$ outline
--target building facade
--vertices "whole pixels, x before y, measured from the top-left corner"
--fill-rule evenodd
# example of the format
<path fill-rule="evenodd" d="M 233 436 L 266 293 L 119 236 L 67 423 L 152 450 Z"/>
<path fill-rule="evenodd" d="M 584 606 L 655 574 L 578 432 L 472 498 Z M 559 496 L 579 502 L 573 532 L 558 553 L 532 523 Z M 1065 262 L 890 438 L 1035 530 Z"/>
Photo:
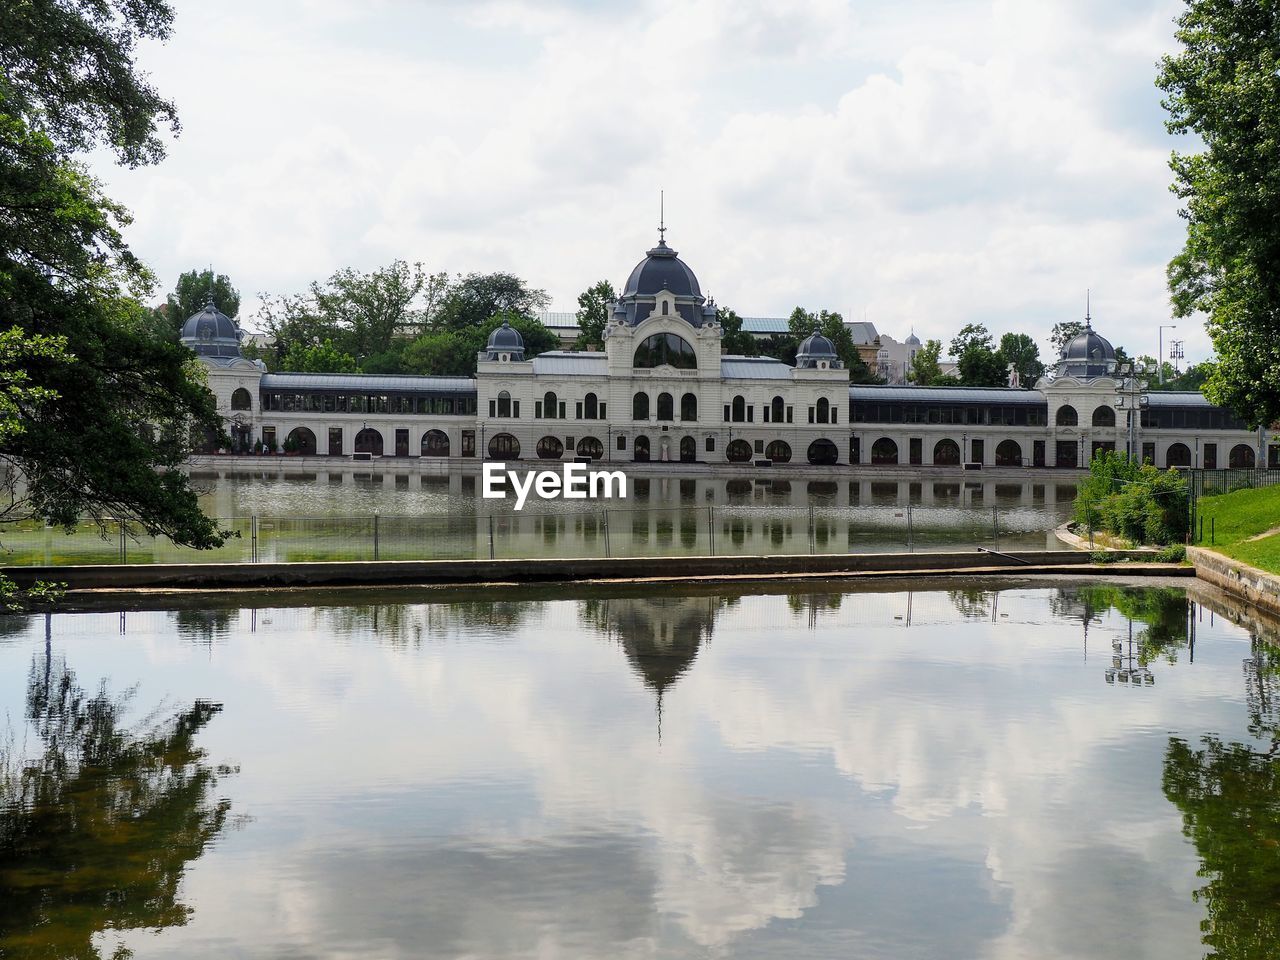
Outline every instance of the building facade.
<path fill-rule="evenodd" d="M 1280 466 L 1280 447 L 1196 393 L 1150 392 L 1143 401 L 1123 379 L 1111 344 L 1089 326 L 1064 348 L 1054 369 L 1032 389 L 852 385 L 830 341 L 816 332 L 801 344 L 794 367 L 771 358 L 724 355 L 714 304 L 704 297 L 693 272 L 662 239 L 633 269 L 610 313 L 603 352 L 552 351 L 527 359 L 519 332 L 504 324 L 492 332 L 474 378 L 266 372 L 260 363 L 241 357 L 236 325 L 211 303 L 187 321 L 181 339 L 204 361 L 235 452 L 281 452 L 323 456 L 632 462 L 900 466 L 1079 468 L 1098 450 L 1130 451 L 1160 466 L 1228 467 Z"/>

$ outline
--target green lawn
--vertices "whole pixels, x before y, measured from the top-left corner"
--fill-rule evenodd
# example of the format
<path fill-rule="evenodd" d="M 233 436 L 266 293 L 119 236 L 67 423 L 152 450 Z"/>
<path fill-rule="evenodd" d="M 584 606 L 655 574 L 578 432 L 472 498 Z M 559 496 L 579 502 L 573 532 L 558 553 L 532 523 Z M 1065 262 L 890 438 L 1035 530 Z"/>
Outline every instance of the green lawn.
<path fill-rule="evenodd" d="M 1199 499 L 1198 510 L 1204 526 L 1197 525 L 1197 545 L 1205 546 L 1264 570 L 1280 573 L 1280 532 L 1254 540 L 1250 538 L 1280 526 L 1280 485 L 1205 497 Z M 1212 519 L 1213 543 L 1209 542 Z"/>

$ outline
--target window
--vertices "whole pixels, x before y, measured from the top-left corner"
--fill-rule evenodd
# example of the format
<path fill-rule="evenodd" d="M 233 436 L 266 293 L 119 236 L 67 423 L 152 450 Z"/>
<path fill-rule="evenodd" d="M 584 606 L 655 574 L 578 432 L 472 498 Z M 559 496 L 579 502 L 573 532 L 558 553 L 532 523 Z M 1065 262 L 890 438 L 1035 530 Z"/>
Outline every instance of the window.
<path fill-rule="evenodd" d="M 1114 427 L 1116 421 L 1114 409 L 1109 406 L 1100 406 L 1093 411 L 1092 418 L 1092 427 Z"/>
<path fill-rule="evenodd" d="M 592 392 L 587 394 L 583 403 L 583 413 L 579 416 L 585 416 L 586 419 L 598 419 L 601 415 L 599 412 L 597 395 Z"/>
<path fill-rule="evenodd" d="M 488 442 L 488 456 L 493 459 L 519 459 L 520 453 L 520 445 L 518 440 L 512 435 L 505 433 L 500 433 L 493 436 Z"/>
<path fill-rule="evenodd" d="M 231 410 L 243 410 L 247 411 L 251 409 L 252 403 L 251 395 L 247 389 L 242 387 L 237 389 L 232 393 L 231 400 Z"/>
<path fill-rule="evenodd" d="M 750 461 L 752 454 L 752 449 L 750 444 L 746 441 L 742 439 L 734 439 L 726 446 L 726 457 L 729 462 L 745 462 Z"/>
<path fill-rule="evenodd" d="M 576 446 L 576 455 L 589 457 L 593 460 L 598 460 L 604 458 L 604 447 L 600 440 L 594 437 L 583 437 L 578 442 Z"/>
<path fill-rule="evenodd" d="M 421 439 L 421 455 L 427 457 L 448 457 L 450 450 L 450 445 L 448 435 L 442 431 L 434 429 L 426 432 Z"/>
<path fill-rule="evenodd" d="M 692 393 L 684 393 L 681 399 L 681 421 L 696 421 L 698 417 L 697 408 L 698 408 L 697 397 Z"/>
<path fill-rule="evenodd" d="M 497 400 L 497 408 L 496 417 L 511 417 L 512 413 L 512 403 L 510 394 L 504 390 L 499 393 Z"/>
<path fill-rule="evenodd" d="M 657 402 L 657 421 L 674 421 L 674 407 L 673 398 L 670 393 L 663 392 L 658 395 Z"/>
<path fill-rule="evenodd" d="M 331 427 L 328 431 L 328 453 L 332 456 L 340 456 L 343 452 L 343 433 L 342 428 Z"/>
<path fill-rule="evenodd" d="M 783 422 L 785 418 L 785 405 L 782 396 L 775 396 L 772 400 L 769 409 L 769 415 L 765 419 L 777 423 Z"/>
<path fill-rule="evenodd" d="M 688 342 L 673 333 L 653 335 L 645 339 L 636 350 L 632 365 L 637 368 L 653 368 L 666 364 L 679 369 L 697 369 L 696 354 Z"/>
<path fill-rule="evenodd" d="M 714 452 L 716 448 L 715 438 L 711 436 L 707 436 L 705 443 L 705 448 L 706 452 Z"/>
<path fill-rule="evenodd" d="M 744 422 L 746 419 L 746 406 L 744 397 L 740 395 L 733 397 L 731 404 L 731 418 L 732 422 Z"/>
<path fill-rule="evenodd" d="M 625 451 L 627 447 L 626 435 L 618 435 L 616 443 L 616 449 L 620 451 Z"/>
<path fill-rule="evenodd" d="M 790 461 L 792 454 L 789 444 L 782 440 L 775 440 L 769 443 L 766 449 L 765 454 L 770 460 L 776 463 L 786 463 Z"/>
<path fill-rule="evenodd" d="M 471 430 L 463 430 L 461 436 L 461 450 L 460 452 L 462 457 L 475 457 L 475 431 Z"/>
<path fill-rule="evenodd" d="M 557 437 L 551 436 L 544 436 L 538 441 L 536 449 L 537 455 L 540 459 L 559 459 L 563 456 L 564 450 L 564 445 Z"/>
<path fill-rule="evenodd" d="M 1056 426 L 1078 426 L 1078 414 L 1074 407 L 1068 405 L 1064 405 L 1057 410 L 1056 417 Z"/>
<path fill-rule="evenodd" d="M 647 393 L 640 392 L 635 394 L 633 398 L 633 420 L 649 420 L 649 398 Z"/>
<path fill-rule="evenodd" d="M 830 422 L 830 415 L 831 411 L 829 401 L 824 397 L 818 400 L 816 411 L 817 415 L 817 422 L 821 424 L 826 424 Z"/>

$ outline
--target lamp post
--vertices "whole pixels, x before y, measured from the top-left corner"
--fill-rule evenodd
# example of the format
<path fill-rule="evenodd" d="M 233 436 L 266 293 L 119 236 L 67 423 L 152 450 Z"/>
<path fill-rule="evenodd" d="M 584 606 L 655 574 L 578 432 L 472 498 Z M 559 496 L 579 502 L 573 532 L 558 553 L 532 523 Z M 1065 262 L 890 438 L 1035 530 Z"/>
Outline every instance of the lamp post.
<path fill-rule="evenodd" d="M 1130 361 L 1117 369 L 1121 377 L 1116 387 L 1117 398 L 1115 404 L 1117 409 L 1124 411 L 1127 417 L 1127 454 L 1130 460 L 1141 460 L 1138 436 L 1141 411 L 1149 405 L 1148 382 L 1139 378 L 1145 371 L 1144 365 Z"/>
<path fill-rule="evenodd" d="M 1177 324 L 1159 325 L 1158 342 L 1157 363 L 1159 374 L 1159 382 L 1164 385 L 1165 379 L 1164 372 L 1163 349 L 1163 329 L 1177 329 Z"/>
<path fill-rule="evenodd" d="M 1106 683 L 1114 684 L 1117 679 L 1122 683 L 1130 684 L 1135 688 L 1154 685 L 1155 677 L 1147 666 L 1147 661 L 1140 648 L 1135 650 L 1131 618 L 1128 625 L 1128 643 L 1126 652 L 1124 641 L 1117 639 L 1113 640 L 1111 665 L 1103 671 Z"/>

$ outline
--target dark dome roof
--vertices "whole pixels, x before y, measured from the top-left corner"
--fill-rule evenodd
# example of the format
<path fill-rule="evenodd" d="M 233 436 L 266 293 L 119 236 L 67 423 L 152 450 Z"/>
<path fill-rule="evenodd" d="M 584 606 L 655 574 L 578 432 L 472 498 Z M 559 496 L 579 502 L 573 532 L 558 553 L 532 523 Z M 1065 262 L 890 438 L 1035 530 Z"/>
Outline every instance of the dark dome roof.
<path fill-rule="evenodd" d="M 906 339 L 904 344 L 912 346 L 917 346 L 921 345 L 920 339 L 915 335 L 913 330 Z"/>
<path fill-rule="evenodd" d="M 837 357 L 835 347 L 831 341 L 815 329 L 813 333 L 800 344 L 797 350 L 797 356 L 824 357 Z"/>
<path fill-rule="evenodd" d="M 487 347 L 491 351 L 523 351 L 523 339 L 519 331 L 511 327 L 508 320 L 504 320 L 502 325 L 494 330 L 489 337 Z"/>
<path fill-rule="evenodd" d="M 1065 360 L 1078 360 L 1099 363 L 1115 359 L 1115 351 L 1111 343 L 1105 338 L 1093 331 L 1090 325 L 1085 328 L 1063 347 L 1061 356 Z"/>
<path fill-rule="evenodd" d="M 642 296 L 653 296 L 665 289 L 677 297 L 702 298 L 697 278 L 689 267 L 679 259 L 676 252 L 665 244 L 665 240 L 660 240 L 657 246 L 647 251 L 646 258 L 636 265 L 627 280 L 621 295 L 623 297 Z"/>
<path fill-rule="evenodd" d="M 217 309 L 211 296 L 203 309 L 186 320 L 181 333 L 181 342 L 199 355 L 215 357 L 239 357 L 240 331 L 232 319 Z"/>

